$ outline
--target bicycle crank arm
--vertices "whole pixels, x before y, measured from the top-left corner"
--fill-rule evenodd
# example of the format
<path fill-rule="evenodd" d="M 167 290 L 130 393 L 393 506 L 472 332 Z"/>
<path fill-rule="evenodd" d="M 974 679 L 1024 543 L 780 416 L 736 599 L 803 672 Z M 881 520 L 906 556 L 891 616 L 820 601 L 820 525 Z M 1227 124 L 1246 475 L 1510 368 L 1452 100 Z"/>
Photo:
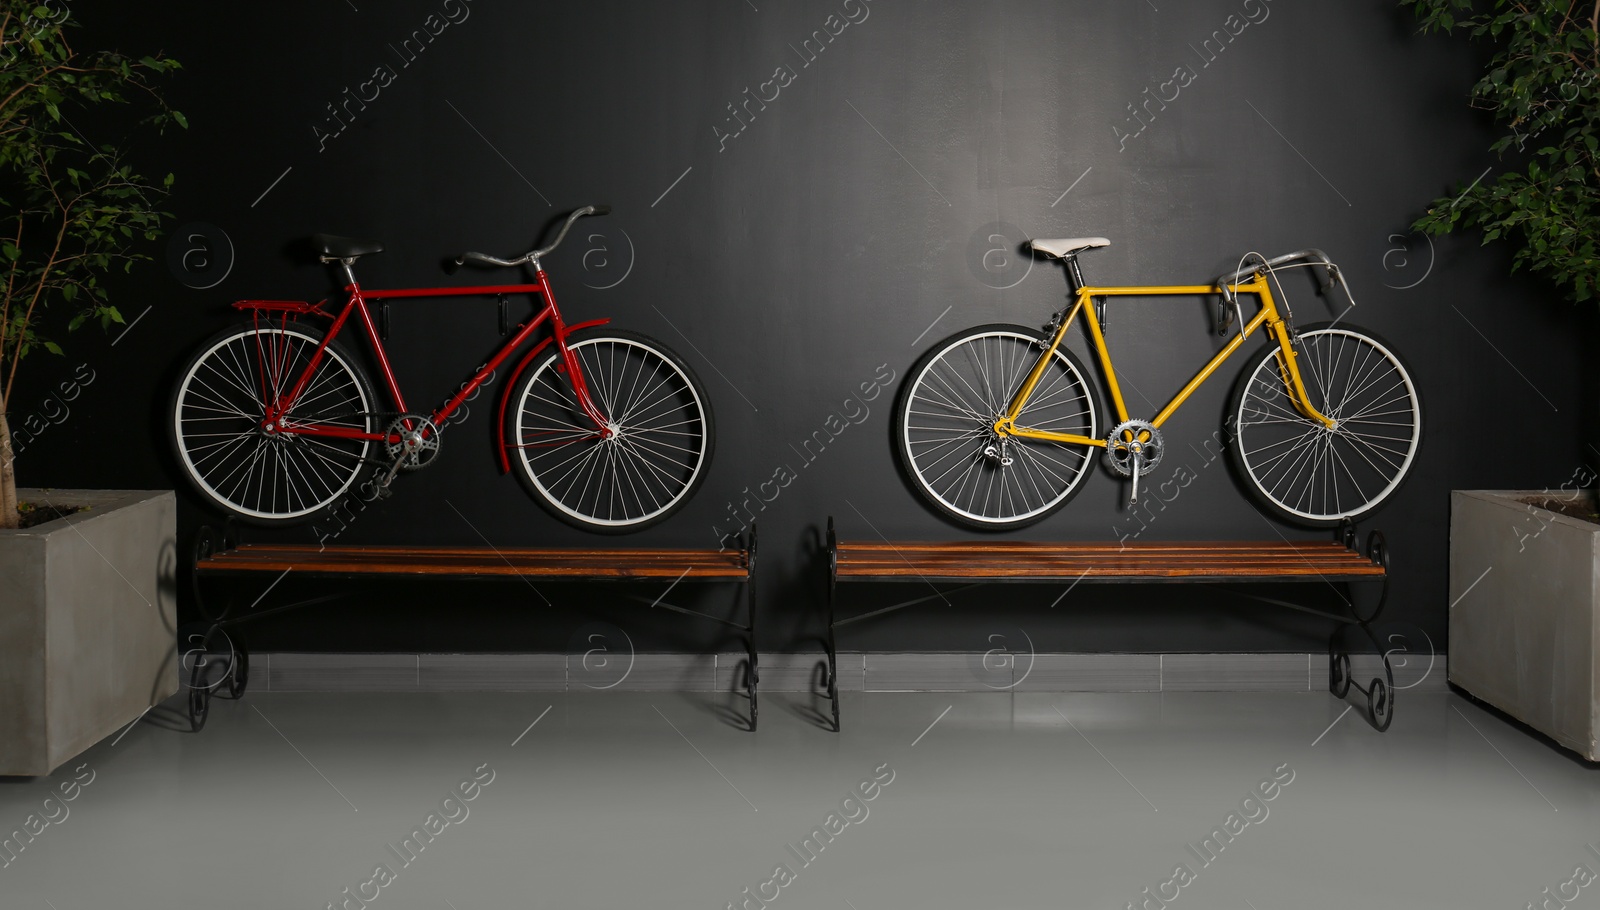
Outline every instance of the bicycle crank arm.
<path fill-rule="evenodd" d="M 390 495 L 390 487 L 393 481 L 399 472 L 404 457 L 403 455 L 391 461 L 387 470 L 383 473 L 381 481 L 376 485 L 381 495 Z"/>
<path fill-rule="evenodd" d="M 1129 499 L 1129 504 L 1130 508 L 1138 503 L 1139 485 L 1139 479 L 1142 467 L 1142 454 L 1135 452 L 1131 458 L 1132 465 L 1131 484 L 1131 491 Z"/>

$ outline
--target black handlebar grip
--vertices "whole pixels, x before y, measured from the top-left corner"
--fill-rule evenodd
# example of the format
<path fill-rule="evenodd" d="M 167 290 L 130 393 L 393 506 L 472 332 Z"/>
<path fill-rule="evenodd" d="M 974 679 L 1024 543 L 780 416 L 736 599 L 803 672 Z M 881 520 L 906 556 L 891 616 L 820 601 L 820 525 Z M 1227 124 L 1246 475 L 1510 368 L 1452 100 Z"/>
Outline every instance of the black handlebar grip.
<path fill-rule="evenodd" d="M 590 215 L 599 216 L 610 214 L 613 208 L 609 205 L 597 204 L 590 206 Z"/>

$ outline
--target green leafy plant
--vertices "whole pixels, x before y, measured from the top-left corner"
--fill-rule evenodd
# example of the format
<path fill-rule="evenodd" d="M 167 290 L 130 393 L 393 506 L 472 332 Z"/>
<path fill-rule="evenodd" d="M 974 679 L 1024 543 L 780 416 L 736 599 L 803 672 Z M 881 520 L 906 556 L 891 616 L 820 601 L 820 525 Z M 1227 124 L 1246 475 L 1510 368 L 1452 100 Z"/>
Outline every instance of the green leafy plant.
<path fill-rule="evenodd" d="M 1550 280 L 1575 301 L 1586 301 L 1600 292 L 1600 259 L 1595 248 L 1600 232 L 1600 78 L 1600 1 L 1581 0 L 1402 0 L 1417 14 L 1424 32 L 1465 33 L 1471 39 L 1489 41 L 1493 49 L 1487 70 L 1471 91 L 1471 105 L 1490 111 L 1504 133 L 1491 147 L 1513 166 L 1468 186 L 1457 196 L 1438 199 L 1413 227 L 1436 236 L 1467 226 L 1482 228 L 1484 244 L 1499 239 L 1513 242 L 1513 271 L 1523 267 Z"/>
<path fill-rule="evenodd" d="M 54 303 L 69 311 L 64 328 L 70 332 L 91 319 L 104 327 L 125 321 L 107 297 L 101 278 L 114 267 L 130 270 L 135 262 L 149 258 L 138 242 L 154 240 L 166 213 L 156 210 L 173 178 L 155 184 L 136 173 L 118 146 L 93 144 L 80 133 L 72 118 L 95 107 L 139 102 L 155 107 L 143 124 L 187 126 L 182 115 L 166 106 L 154 79 L 180 68 L 180 63 L 160 55 L 134 59 L 114 51 L 77 52 L 68 41 L 68 31 L 78 26 L 56 0 L 45 3 L 0 0 L 0 529 L 17 527 L 19 516 L 9 415 L 20 362 L 37 349 L 60 355 L 62 349 L 40 320 Z"/>

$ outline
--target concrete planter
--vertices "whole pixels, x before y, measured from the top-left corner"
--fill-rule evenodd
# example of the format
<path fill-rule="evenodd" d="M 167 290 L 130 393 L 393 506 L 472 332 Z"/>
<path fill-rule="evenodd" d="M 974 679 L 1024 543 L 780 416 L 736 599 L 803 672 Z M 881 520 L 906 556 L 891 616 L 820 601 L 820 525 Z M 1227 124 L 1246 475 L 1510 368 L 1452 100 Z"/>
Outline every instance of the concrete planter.
<path fill-rule="evenodd" d="M 20 490 L 20 499 L 90 506 L 89 510 L 26 530 L 0 531 L 0 775 L 46 775 L 179 690 L 174 573 L 176 566 L 176 499 L 171 491 L 126 491 Z"/>
<path fill-rule="evenodd" d="M 1600 526 L 1526 504 L 1524 498 L 1574 495 L 1547 491 L 1453 491 L 1450 548 L 1449 681 L 1525 723 L 1593 762 L 1600 758 L 1600 668 L 1595 657 L 1600 649 Z"/>

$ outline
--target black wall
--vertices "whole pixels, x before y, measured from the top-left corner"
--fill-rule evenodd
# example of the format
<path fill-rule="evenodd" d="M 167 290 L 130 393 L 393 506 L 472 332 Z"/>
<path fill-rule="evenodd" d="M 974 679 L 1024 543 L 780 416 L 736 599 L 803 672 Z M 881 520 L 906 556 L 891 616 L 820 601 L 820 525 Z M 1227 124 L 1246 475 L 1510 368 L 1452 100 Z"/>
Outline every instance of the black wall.
<path fill-rule="evenodd" d="M 1201 283 L 1234 266 L 1241 254 L 1321 247 L 1344 267 L 1360 306 L 1348 319 L 1386 336 L 1407 356 L 1424 393 L 1426 441 L 1407 487 L 1374 519 L 1394 548 L 1395 589 L 1389 615 L 1417 648 L 1444 641 L 1449 489 L 1559 486 L 1598 457 L 1581 431 L 1592 404 L 1580 348 L 1594 322 L 1528 280 L 1508 280 L 1506 251 L 1468 236 L 1430 242 L 1406 230 L 1427 202 L 1494 166 L 1491 126 L 1465 105 L 1478 58 L 1459 42 L 1419 38 L 1397 3 L 1247 0 L 918 3 L 907 0 L 719 0 L 567 3 L 451 0 L 124 4 L 72 3 L 90 41 L 141 54 L 161 48 L 186 64 L 169 93 L 192 127 L 136 146 L 148 172 L 176 172 L 172 226 L 211 225 L 211 259 L 168 247 L 114 289 L 123 314 L 143 317 L 123 336 L 80 330 L 61 362 L 32 361 L 12 422 L 36 411 L 57 375 L 86 363 L 96 379 L 17 459 L 24 485 L 179 488 L 183 537 L 214 518 L 184 486 L 160 426 L 178 361 L 244 297 L 319 298 L 335 290 L 327 269 L 294 254 L 291 241 L 315 231 L 382 238 L 388 249 L 357 268 L 368 287 L 447 285 L 438 261 L 464 249 L 519 254 L 572 207 L 612 203 L 546 263 L 569 319 L 605 316 L 676 346 L 706 381 L 720 422 L 716 463 L 698 498 L 669 523 L 628 539 L 644 544 L 713 547 L 735 503 L 785 465 L 799 476 L 760 513 L 763 649 L 813 648 L 824 601 L 820 527 L 834 514 L 845 537 L 962 538 L 913 497 L 890 455 L 890 390 L 809 464 L 795 450 L 884 365 L 899 379 L 924 347 L 961 327 L 990 321 L 1038 325 L 1064 300 L 1060 267 L 1018 255 L 1024 237 L 1105 234 L 1114 245 L 1083 257 L 1092 282 Z M 1188 587 L 1083 587 L 1055 606 L 1060 590 L 1005 588 L 854 629 L 846 648 L 978 650 L 1021 627 L 1040 650 L 1320 650 L 1327 630 L 1314 621 Z M 599 602 L 595 589 L 542 588 L 555 608 L 515 583 L 365 586 L 344 603 L 253 624 L 251 642 L 264 649 L 559 649 L 596 615 L 625 627 L 640 647 L 697 649 L 720 644 L 709 632 Z M 1124 488 L 1101 472 L 1064 512 L 1019 535 L 1031 539 L 1269 539 L 1320 536 L 1264 517 L 1210 451 L 1238 360 L 1168 425 L 1170 453 L 1155 482 L 1187 466 L 1199 477 L 1159 511 L 1127 513 Z M 494 466 L 486 407 L 449 432 L 441 464 L 400 481 L 396 497 L 360 512 L 338 541 L 580 545 L 597 540 L 552 521 Z M 390 344 L 415 407 L 432 406 L 498 343 L 492 304 L 461 300 L 397 305 Z M 1130 383 L 1159 406 L 1219 344 L 1202 301 L 1170 298 L 1119 303 L 1110 317 L 1112 347 Z M 770 81 L 781 64 L 793 75 L 741 130 L 727 108 Z M 1301 322 L 1330 318 L 1329 304 L 1292 278 L 1290 304 Z M 1147 88 L 1171 98 L 1141 131 L 1129 112 Z M 830 25 L 849 22 L 813 61 L 801 43 Z M 402 42 L 431 24 L 445 28 L 409 61 Z M 378 97 L 329 120 L 348 89 Z M 855 604 L 914 591 L 851 591 Z M 731 591 L 697 598 L 707 608 L 731 607 Z M 314 540 L 306 527 L 256 538 Z M 330 588 L 287 583 L 275 596 Z"/>

